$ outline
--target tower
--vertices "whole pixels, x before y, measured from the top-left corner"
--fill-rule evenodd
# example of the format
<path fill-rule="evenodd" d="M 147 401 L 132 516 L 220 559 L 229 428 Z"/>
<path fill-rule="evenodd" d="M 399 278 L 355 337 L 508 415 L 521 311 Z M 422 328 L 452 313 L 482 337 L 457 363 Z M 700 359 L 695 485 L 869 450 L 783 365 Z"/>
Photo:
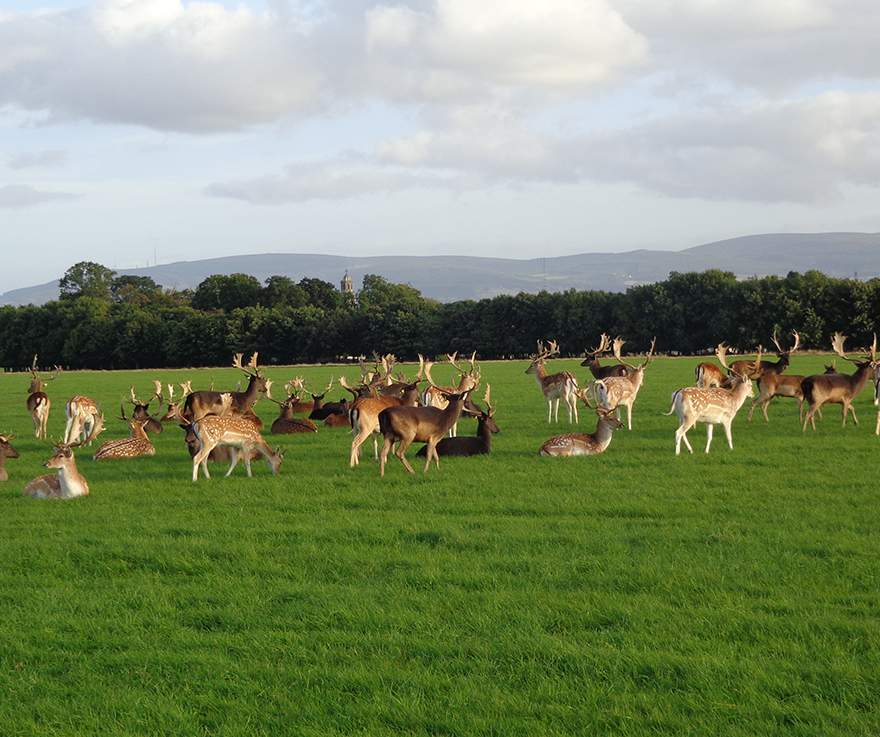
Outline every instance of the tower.
<path fill-rule="evenodd" d="M 346 270 L 340 284 L 340 290 L 343 295 L 354 295 L 353 281 L 347 270 Z"/>

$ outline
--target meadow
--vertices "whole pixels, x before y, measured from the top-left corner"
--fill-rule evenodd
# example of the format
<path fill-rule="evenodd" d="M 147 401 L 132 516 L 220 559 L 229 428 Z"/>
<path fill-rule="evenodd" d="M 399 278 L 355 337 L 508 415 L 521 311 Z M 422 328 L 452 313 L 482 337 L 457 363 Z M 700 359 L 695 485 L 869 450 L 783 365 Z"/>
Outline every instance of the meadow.
<path fill-rule="evenodd" d="M 0 485 L 0 735 L 22 735 L 243 735 L 698 735 L 855 737 L 880 734 L 880 598 L 877 461 L 880 452 L 869 385 L 856 404 L 862 426 L 841 428 L 839 407 L 828 407 L 816 433 L 801 434 L 793 400 L 775 400 L 768 423 L 746 421 L 747 404 L 734 423 L 734 451 L 729 451 L 720 430 L 707 457 L 704 426 L 690 432 L 696 454 L 673 456 L 674 417 L 665 417 L 672 389 L 691 384 L 695 359 L 659 359 L 650 367 L 634 413 L 634 431 L 619 430 L 603 457 L 566 459 L 538 458 L 537 449 L 548 436 L 571 429 L 561 408 L 559 425 L 548 426 L 545 403 L 524 362 L 484 362 L 501 429 L 490 457 L 442 460 L 441 470 L 409 477 L 395 460 L 381 480 L 370 450 L 358 469 L 348 469 L 349 433 L 322 427 L 316 435 L 270 437 L 287 452 L 279 478 L 258 462 L 249 480 L 240 466 L 234 477 L 190 482 L 191 465 L 177 426 L 167 424 L 152 458 L 97 464 L 85 448 L 76 457 L 92 489 L 88 499 L 44 503 L 21 497 L 21 489 L 51 453 L 48 444 L 34 440 L 25 406 L 28 375 L 0 374 L 0 432 L 15 432 L 21 459 L 7 462 L 11 481 Z M 64 399 L 79 392 L 98 399 L 109 418 L 103 440 L 127 434 L 123 423 L 113 418 L 131 383 L 146 396 L 152 379 L 233 388 L 241 375 L 233 369 L 64 373 L 48 387 L 54 403 L 49 434 L 62 435 Z M 298 373 L 317 388 L 352 367 L 277 368 L 267 370 L 277 387 Z M 821 372 L 824 356 L 797 356 L 791 373 Z M 570 369 L 585 380 L 577 361 L 550 361 L 550 370 Z M 582 407 L 580 429 L 592 432 L 596 417 Z M 257 410 L 270 422 L 278 408 L 264 399 Z M 475 422 L 461 421 L 460 433 L 472 433 Z"/>

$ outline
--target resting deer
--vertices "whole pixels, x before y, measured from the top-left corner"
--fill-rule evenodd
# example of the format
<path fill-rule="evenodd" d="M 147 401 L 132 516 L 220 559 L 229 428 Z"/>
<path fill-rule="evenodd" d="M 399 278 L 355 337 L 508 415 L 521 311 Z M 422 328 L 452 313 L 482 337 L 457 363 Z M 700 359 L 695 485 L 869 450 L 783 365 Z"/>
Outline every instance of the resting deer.
<path fill-rule="evenodd" d="M 694 453 L 687 437 L 687 431 L 698 422 L 707 424 L 707 443 L 705 452 L 709 453 L 715 423 L 723 426 L 729 447 L 733 449 L 731 425 L 734 418 L 748 397 L 753 394 L 752 382 L 749 377 L 750 371 L 742 374 L 730 373 L 731 388 L 714 387 L 710 388 L 691 387 L 680 389 L 672 395 L 672 407 L 665 415 L 677 414 L 680 423 L 675 433 L 675 454 L 679 456 L 682 440 L 689 452 Z M 719 359 L 727 369 L 724 351 L 719 351 Z M 762 351 L 760 346 L 754 364 L 759 365 Z"/>
<path fill-rule="evenodd" d="M 191 381 L 179 384 L 181 391 L 181 396 L 179 400 L 175 401 L 175 390 L 174 385 L 170 383 L 166 385 L 167 393 L 167 410 L 159 419 L 161 423 L 172 422 L 179 422 L 182 418 L 182 409 L 181 404 L 192 391 L 191 386 Z"/>
<path fill-rule="evenodd" d="M 295 434 L 309 432 L 317 432 L 317 427 L 310 419 L 294 417 L 294 407 L 299 400 L 296 384 L 290 381 L 286 386 L 287 398 L 284 402 L 269 398 L 279 406 L 279 415 L 271 426 L 270 434 Z"/>
<path fill-rule="evenodd" d="M 853 375 L 837 374 L 825 374 L 809 376 L 802 383 L 803 396 L 809 405 L 803 424 L 803 432 L 809 423 L 815 432 L 815 415 L 824 404 L 841 404 L 843 426 L 845 427 L 848 413 L 852 413 L 854 422 L 858 426 L 858 420 L 852 403 L 865 387 L 878 363 L 877 354 L 877 340 L 875 335 L 870 351 L 862 360 L 850 359 L 844 351 L 846 336 L 838 332 L 834 334 L 832 341 L 833 350 L 840 357 L 856 365 L 856 371 Z"/>
<path fill-rule="evenodd" d="M 89 487 L 86 480 L 77 469 L 73 450 L 83 444 L 80 442 L 72 444 L 62 444 L 55 446 L 54 453 L 44 465 L 51 469 L 57 469 L 58 473 L 39 476 L 28 483 L 23 490 L 24 495 L 37 499 L 69 499 L 87 496 L 89 492 Z"/>
<path fill-rule="evenodd" d="M 501 431 L 494 420 L 495 408 L 491 405 L 490 396 L 491 386 L 487 385 L 483 401 L 487 409 L 482 409 L 468 397 L 462 412 L 476 418 L 477 422 L 477 431 L 475 437 L 445 437 L 436 445 L 436 451 L 439 456 L 469 456 L 483 454 L 489 454 L 491 450 L 492 435 Z M 416 457 L 427 457 L 427 446 L 423 446 L 417 453 Z"/>
<path fill-rule="evenodd" d="M 251 462 L 252 451 L 257 451 L 265 458 L 274 476 L 278 474 L 283 458 L 282 450 L 269 447 L 252 421 L 232 411 L 233 400 L 231 394 L 226 393 L 221 396 L 221 415 L 206 415 L 192 423 L 192 429 L 201 446 L 193 459 L 192 482 L 197 481 L 200 466 L 206 479 L 210 479 L 207 463 L 210 453 L 218 446 L 229 446 L 232 462 L 225 476 L 230 476 L 239 461 L 240 456 L 243 456 L 248 477 L 252 477 Z"/>
<path fill-rule="evenodd" d="M 628 371 L 626 366 L 619 363 L 614 365 L 602 366 L 599 362 L 599 358 L 610 350 L 612 345 L 610 338 L 607 334 L 603 333 L 600 337 L 599 345 L 593 349 L 585 349 L 585 360 L 579 365 L 589 368 L 592 374 L 595 379 L 603 379 L 613 377 L 624 377 L 628 375 Z"/>
<path fill-rule="evenodd" d="M 762 369 L 758 378 L 759 395 L 752 401 L 748 417 L 750 423 L 756 407 L 760 406 L 765 422 L 769 422 L 767 411 L 769 404 L 774 397 L 789 397 L 797 400 L 799 408 L 799 418 L 803 420 L 803 406 L 804 398 L 801 386 L 804 376 L 786 375 L 782 373 L 789 365 L 791 355 L 798 349 L 800 342 L 799 334 L 793 330 L 794 342 L 790 349 L 784 350 L 779 343 L 775 331 L 772 339 L 777 348 L 779 362 L 762 361 Z"/>
<path fill-rule="evenodd" d="M 558 411 L 560 398 L 564 400 L 568 408 L 569 416 L 569 422 L 578 422 L 578 411 L 576 398 L 578 391 L 577 380 L 571 372 L 565 371 L 553 374 L 548 374 L 545 367 L 546 359 L 559 354 L 558 344 L 554 341 L 549 341 L 549 347 L 545 348 L 542 341 L 537 342 L 537 353 L 530 356 L 530 364 L 525 373 L 534 375 L 544 397 L 548 403 L 548 424 L 553 418 L 558 423 Z"/>
<path fill-rule="evenodd" d="M 8 473 L 5 467 L 5 461 L 8 459 L 19 459 L 19 452 L 10 444 L 15 436 L 10 434 L 6 435 L 0 435 L 0 482 L 4 482 L 8 480 Z"/>
<path fill-rule="evenodd" d="M 30 371 L 32 376 L 28 390 L 27 408 L 33 420 L 36 439 L 45 439 L 47 435 L 47 427 L 51 405 L 51 401 L 45 391 L 45 385 L 55 379 L 61 371 L 61 367 L 56 365 L 53 373 L 50 377 L 41 378 L 37 371 L 38 355 L 35 353 Z"/>
<path fill-rule="evenodd" d="M 144 423 L 144 430 L 147 434 L 151 433 L 157 434 L 162 432 L 162 427 L 161 420 L 153 416 L 149 412 L 149 406 L 155 398 L 161 403 L 162 399 L 162 386 L 160 381 L 156 380 L 154 382 L 154 392 L 150 399 L 145 402 L 137 397 L 133 386 L 130 387 L 130 402 L 132 406 L 132 419 Z"/>
<path fill-rule="evenodd" d="M 593 385 L 595 389 L 599 407 L 603 409 L 616 410 L 619 417 L 621 407 L 626 407 L 627 413 L 627 428 L 632 431 L 632 408 L 642 385 L 645 371 L 653 357 L 656 339 L 653 339 L 649 350 L 643 363 L 639 367 L 628 363 L 624 364 L 630 369 L 629 375 L 624 377 L 612 377 L 595 381 Z M 623 364 L 620 351 L 625 342 L 620 337 L 614 340 L 614 356 Z"/>
<path fill-rule="evenodd" d="M 598 455 L 605 452 L 611 441 L 615 430 L 624 426 L 617 416 L 614 410 L 595 407 L 590 403 L 588 390 L 584 389 L 579 395 L 588 408 L 594 409 L 598 418 L 596 429 L 593 433 L 569 433 L 552 437 L 543 443 L 539 451 L 539 455 L 556 457 L 587 456 Z"/>
<path fill-rule="evenodd" d="M 230 392 L 231 400 L 231 411 L 240 414 L 253 414 L 253 407 L 262 395 L 266 394 L 267 380 L 262 375 L 258 366 L 258 353 L 253 354 L 248 364 L 242 365 L 243 354 L 236 353 L 231 364 L 248 376 L 248 385 L 244 391 Z M 211 414 L 218 414 L 222 409 L 221 392 L 211 391 L 195 391 L 188 395 L 184 403 L 183 416 L 189 421 Z"/>
<path fill-rule="evenodd" d="M 460 377 L 458 385 L 436 387 L 430 373 L 434 363 L 428 360 L 424 360 L 424 373 L 429 385 L 423 394 L 422 399 L 422 405 L 444 409 L 448 403 L 444 395 L 457 393 L 461 391 L 464 383 L 469 382 L 468 376 L 472 376 L 476 372 L 475 363 L 476 352 L 473 352 L 469 360 L 470 368 L 464 369 L 456 363 L 457 352 L 446 356 L 448 361 L 459 373 Z M 449 437 L 457 437 L 457 422 L 450 428 Z"/>
<path fill-rule="evenodd" d="M 155 449 L 146 432 L 147 420 L 137 419 L 133 416 L 129 419 L 125 417 L 124 406 L 120 406 L 121 413 L 120 419 L 129 424 L 130 432 L 130 437 L 106 442 L 102 444 L 93 457 L 94 461 L 134 458 L 155 455 Z"/>
<path fill-rule="evenodd" d="M 81 395 L 76 395 L 66 402 L 65 411 L 67 421 L 64 437 L 64 444 L 69 445 L 91 444 L 104 429 L 103 415 L 101 414 L 95 401 L 88 397 Z"/>
<path fill-rule="evenodd" d="M 324 420 L 333 415 L 344 415 L 347 423 L 349 409 L 348 400 L 345 398 L 338 402 L 332 402 L 324 403 L 324 399 L 326 395 L 330 390 L 333 384 L 332 377 L 327 386 L 320 395 L 311 394 L 313 401 L 313 408 L 307 419 L 315 421 Z"/>

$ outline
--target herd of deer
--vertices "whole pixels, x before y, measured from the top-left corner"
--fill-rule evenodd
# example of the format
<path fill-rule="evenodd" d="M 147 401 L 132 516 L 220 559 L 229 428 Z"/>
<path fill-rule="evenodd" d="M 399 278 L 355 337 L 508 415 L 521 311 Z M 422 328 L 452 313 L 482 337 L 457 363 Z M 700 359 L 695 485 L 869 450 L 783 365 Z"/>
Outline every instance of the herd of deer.
<path fill-rule="evenodd" d="M 95 460 L 124 459 L 155 455 L 150 435 L 162 432 L 163 423 L 174 422 L 182 429 L 191 460 L 193 483 L 200 472 L 209 480 L 208 462 L 228 463 L 227 477 L 242 459 L 250 477 L 252 460 L 263 457 L 276 475 L 284 458 L 281 449 L 273 449 L 262 436 L 263 423 L 253 410 L 261 396 L 279 405 L 279 415 L 270 428 L 272 434 L 317 432 L 316 420 L 330 427 L 350 427 L 353 435 L 349 458 L 350 467 L 358 466 L 361 447 L 370 437 L 382 477 L 392 451 L 408 472 L 414 472 L 405 454 L 412 443 L 425 443 L 417 455 L 425 458 L 425 471 L 442 456 L 466 456 L 490 453 L 492 434 L 499 432 L 487 384 L 482 407 L 471 399 L 482 378 L 474 356 L 460 364 L 455 353 L 446 357 L 459 376 L 454 384 L 439 387 L 430 375 L 434 363 L 420 355 L 417 376 L 394 375 L 395 356 L 377 357 L 372 368 L 361 360 L 361 379 L 355 386 L 339 376 L 339 385 L 353 396 L 334 402 L 323 402 L 334 382 L 307 401 L 304 380 L 297 377 L 286 384 L 284 402 L 271 397 L 272 381 L 260 372 L 257 353 L 244 365 L 242 354 L 235 354 L 232 365 L 247 375 L 247 387 L 235 391 L 193 390 L 189 381 L 178 385 L 182 393 L 175 400 L 175 386 L 167 384 L 164 399 L 162 383 L 154 381 L 154 394 L 145 402 L 130 389 L 130 416 L 122 405 L 120 419 L 129 425 L 130 437 L 104 442 L 93 455 Z M 853 374 L 839 374 L 833 364 L 820 375 L 800 376 L 784 374 L 801 342 L 796 331 L 790 348 L 783 348 L 774 333 L 777 361 L 763 360 L 760 346 L 755 359 L 727 362 L 728 349 L 722 342 L 714 351 L 720 365 L 701 363 L 695 369 L 696 386 L 675 390 L 668 415 L 678 415 L 674 452 L 679 455 L 682 442 L 693 453 L 686 433 L 697 423 L 707 424 L 707 454 L 711 446 L 714 425 L 721 425 L 732 450 L 731 423 L 747 398 L 753 397 L 748 421 L 759 406 L 766 422 L 768 405 L 775 396 L 797 399 L 804 432 L 809 424 L 815 431 L 815 418 L 825 404 L 841 404 L 844 426 L 849 414 L 858 422 L 852 402 L 873 378 L 876 404 L 880 408 L 880 368 L 876 338 L 864 358 L 850 358 L 844 351 L 845 336 L 836 332 L 831 343 L 835 354 L 857 366 Z M 582 389 L 571 371 L 549 374 L 545 362 L 560 353 L 557 342 L 539 343 L 525 372 L 534 376 L 548 404 L 548 423 L 557 419 L 560 399 L 566 403 L 570 422 L 578 422 L 578 399 L 596 413 L 598 420 L 594 433 L 568 433 L 552 437 L 539 448 L 542 456 L 600 455 L 608 448 L 614 431 L 624 426 L 620 415 L 625 407 L 627 428 L 632 429 L 632 409 L 654 356 L 654 340 L 640 366 L 624 361 L 620 353 L 626 341 L 603 334 L 581 365 L 589 368 L 595 379 Z M 36 498 L 74 498 L 89 494 L 88 482 L 77 470 L 73 449 L 90 444 L 104 431 L 104 416 L 93 399 L 77 394 L 65 404 L 65 436 L 45 465 L 58 473 L 40 476 L 27 484 L 23 493 Z M 46 439 L 51 400 L 44 389 L 62 370 L 57 366 L 50 376 L 40 375 L 34 356 L 27 402 L 37 439 Z M 4 460 L 18 458 L 11 435 L 0 435 L 0 482 L 8 479 Z M 462 414 L 477 419 L 477 435 L 458 438 L 457 423 Z M 149 414 L 154 399 L 168 406 L 161 416 Z M 611 352 L 618 363 L 602 366 L 599 358 Z M 759 395 L 754 398 L 753 381 L 758 381 Z M 874 433 L 880 435 L 880 409 Z"/>

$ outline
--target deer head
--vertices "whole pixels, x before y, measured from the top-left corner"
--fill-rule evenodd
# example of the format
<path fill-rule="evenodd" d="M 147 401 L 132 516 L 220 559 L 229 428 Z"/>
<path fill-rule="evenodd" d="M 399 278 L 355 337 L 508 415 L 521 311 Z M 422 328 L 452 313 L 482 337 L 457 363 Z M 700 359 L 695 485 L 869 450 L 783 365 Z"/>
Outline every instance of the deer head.
<path fill-rule="evenodd" d="M 584 349 L 585 359 L 581 364 L 581 366 L 589 366 L 595 363 L 601 356 L 609 351 L 611 347 L 611 342 L 610 337 L 603 332 L 600 337 L 599 343 L 594 349 Z"/>
<path fill-rule="evenodd" d="M 621 356 L 621 350 L 625 342 L 622 338 L 618 337 L 613 342 L 613 355 L 619 362 L 625 365 L 634 371 L 644 371 L 651 362 L 653 357 L 656 342 L 656 338 L 652 339 L 651 345 L 643 363 L 639 367 L 624 361 Z"/>
<path fill-rule="evenodd" d="M 549 341 L 547 346 L 545 347 L 543 342 L 539 340 L 537 343 L 537 353 L 530 355 L 530 364 L 525 373 L 537 373 L 538 369 L 543 367 L 544 362 L 551 357 L 559 355 L 560 352 L 557 341 Z"/>

